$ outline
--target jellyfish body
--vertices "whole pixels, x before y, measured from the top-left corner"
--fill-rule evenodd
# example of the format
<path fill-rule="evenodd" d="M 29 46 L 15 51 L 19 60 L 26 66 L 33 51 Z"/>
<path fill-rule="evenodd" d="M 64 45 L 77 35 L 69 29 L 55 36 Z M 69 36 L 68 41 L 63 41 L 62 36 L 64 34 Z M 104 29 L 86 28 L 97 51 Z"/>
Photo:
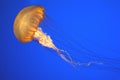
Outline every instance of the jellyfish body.
<path fill-rule="evenodd" d="M 40 6 L 31 6 L 27 7 L 21 10 L 18 14 L 14 22 L 14 33 L 17 39 L 22 42 L 24 43 L 29 42 L 33 40 L 33 36 L 38 29 L 38 26 L 41 22 L 44 16 L 44 8 Z"/>

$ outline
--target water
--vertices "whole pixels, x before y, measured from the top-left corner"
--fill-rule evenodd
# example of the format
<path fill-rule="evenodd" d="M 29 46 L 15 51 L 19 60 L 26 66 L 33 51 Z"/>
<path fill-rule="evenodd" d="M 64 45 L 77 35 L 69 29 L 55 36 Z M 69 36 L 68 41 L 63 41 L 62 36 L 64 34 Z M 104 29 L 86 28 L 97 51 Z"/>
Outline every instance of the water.
<path fill-rule="evenodd" d="M 104 67 L 100 65 L 94 64 L 93 67 L 80 66 L 78 70 L 72 66 L 68 63 L 67 63 L 58 56 L 55 51 L 52 50 L 44 47 L 38 44 L 37 42 L 33 41 L 29 43 L 25 44 L 19 42 L 14 35 L 13 30 L 13 26 L 14 20 L 17 14 L 20 10 L 26 6 L 33 5 L 41 5 L 45 7 L 46 13 L 50 18 L 50 19 L 57 27 L 51 27 L 50 29 L 52 28 L 54 33 L 51 33 L 52 30 L 46 29 L 44 28 L 43 30 L 50 35 L 54 42 L 60 49 L 67 50 L 76 62 L 77 61 L 86 62 L 90 60 L 97 60 L 101 61 L 106 62 L 106 60 L 102 59 L 93 58 L 94 55 L 105 57 L 112 58 L 116 59 L 115 60 L 111 59 L 109 59 L 109 64 L 114 66 L 120 67 L 120 66 L 119 62 L 115 61 L 117 58 L 118 61 L 120 57 L 119 52 L 120 54 L 120 48 L 119 50 L 120 44 L 120 40 L 119 35 L 120 25 L 119 21 L 120 15 L 119 7 L 120 9 L 120 2 L 116 0 L 107 1 L 107 0 L 96 1 L 94 0 L 91 1 L 87 0 L 83 1 L 77 0 L 59 0 L 61 1 L 53 0 L 30 0 L 32 1 L 26 0 L 27 1 L 23 0 L 18 1 L 14 0 L 8 1 L 10 0 L 2 0 L 4 1 L 0 1 L 0 11 L 1 9 L 0 16 L 1 29 L 0 31 L 1 35 L 0 42 L 0 80 L 57 80 L 111 80 L 120 80 L 120 72 L 118 69 L 117 71 L 111 68 L 109 69 Z M 73 46 L 69 45 L 68 41 L 71 41 L 70 42 Z M 63 39 L 61 39 L 60 35 L 62 35 Z M 85 55 L 89 53 L 91 55 Z M 39 25 L 42 27 L 44 26 Z M 84 45 L 85 49 L 83 47 Z M 88 49 L 90 50 L 85 50 Z M 103 68 L 98 68 L 101 67 Z"/>

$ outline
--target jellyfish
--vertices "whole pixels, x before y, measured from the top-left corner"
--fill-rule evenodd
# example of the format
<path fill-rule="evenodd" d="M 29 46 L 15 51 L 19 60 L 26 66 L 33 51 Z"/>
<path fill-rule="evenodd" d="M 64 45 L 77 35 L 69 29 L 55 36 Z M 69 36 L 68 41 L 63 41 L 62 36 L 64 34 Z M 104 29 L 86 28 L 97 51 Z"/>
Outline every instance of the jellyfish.
<path fill-rule="evenodd" d="M 38 41 L 42 46 L 46 47 L 51 48 L 57 52 L 60 57 L 69 63 L 73 64 L 72 59 L 71 60 L 70 55 L 68 58 L 63 55 L 63 54 L 61 53 L 66 51 L 62 50 L 55 46 L 55 45 L 52 40 L 50 36 L 43 32 L 41 28 L 37 26 L 40 24 L 44 17 L 44 8 L 40 6 L 30 6 L 28 7 L 27 7 L 20 11 L 16 18 L 14 22 L 14 33 L 17 39 L 21 42 L 26 43 L 32 41 L 33 39 L 38 40 Z"/>
<path fill-rule="evenodd" d="M 95 55 L 92 57 L 96 58 L 96 57 L 104 60 L 105 61 L 103 62 L 94 61 L 84 62 L 86 63 L 82 62 L 78 61 L 79 62 L 74 61 L 70 54 L 65 50 L 61 49 L 54 44 L 54 40 L 52 39 L 50 35 L 49 35 L 45 32 L 43 31 L 41 27 L 38 26 L 43 23 L 44 18 L 46 17 L 45 13 L 45 9 L 41 6 L 37 6 L 35 5 L 33 6 L 29 6 L 22 9 L 18 14 L 15 19 L 14 24 L 14 33 L 16 37 L 19 41 L 23 43 L 27 43 L 33 40 L 37 40 L 39 44 L 43 46 L 44 47 L 52 49 L 64 60 L 69 63 L 73 66 L 80 65 L 89 66 L 93 64 L 104 65 L 104 62 L 110 62 L 115 60 L 113 60 L 108 58 L 107 58 L 96 56 Z M 76 52 L 79 52 L 79 50 L 76 50 Z M 89 49 L 88 52 L 90 52 Z"/>

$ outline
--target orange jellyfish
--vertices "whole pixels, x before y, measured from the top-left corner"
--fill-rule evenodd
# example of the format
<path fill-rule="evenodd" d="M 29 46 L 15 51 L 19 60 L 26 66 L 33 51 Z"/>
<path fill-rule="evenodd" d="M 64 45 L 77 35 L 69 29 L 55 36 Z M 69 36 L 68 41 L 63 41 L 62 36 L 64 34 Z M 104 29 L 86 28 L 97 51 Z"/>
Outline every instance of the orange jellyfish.
<path fill-rule="evenodd" d="M 17 39 L 21 42 L 26 43 L 32 41 L 34 39 L 38 40 L 39 43 L 43 46 L 54 49 L 58 54 L 58 55 L 66 61 L 72 64 L 73 64 L 73 62 L 71 58 L 70 59 L 70 55 L 69 58 L 66 57 L 61 53 L 66 51 L 60 49 L 55 46 L 51 38 L 50 37 L 50 36 L 43 32 L 41 28 L 37 26 L 42 22 L 42 21 L 44 17 L 44 8 L 40 6 L 30 6 L 28 7 L 27 7 L 21 10 L 18 14 L 14 22 L 14 33 Z"/>
<path fill-rule="evenodd" d="M 14 24 L 14 33 L 17 39 L 21 42 L 25 43 L 29 42 L 33 40 L 37 40 L 39 43 L 40 44 L 45 47 L 50 48 L 56 51 L 59 56 L 64 60 L 74 66 L 75 65 L 83 65 L 88 66 L 94 63 L 97 64 L 102 64 L 104 63 L 100 62 L 93 61 L 85 63 L 77 62 L 73 61 L 71 57 L 68 52 L 57 47 L 54 43 L 51 37 L 49 36 L 51 35 L 49 35 L 43 31 L 41 27 L 39 27 L 39 24 L 41 24 L 43 19 L 44 19 L 45 13 L 45 11 L 43 7 L 39 6 L 29 6 L 27 7 L 26 7 L 19 12 L 15 19 Z M 109 60 L 106 58 L 109 61 L 113 61 L 111 60 L 113 59 Z M 100 58 L 102 58 L 101 56 Z M 104 58 L 103 60 L 105 60 Z"/>
<path fill-rule="evenodd" d="M 79 63 L 75 63 L 72 59 L 67 51 L 60 49 L 56 46 L 55 45 L 53 42 L 53 41 L 49 35 L 48 36 L 45 32 L 44 33 L 40 27 L 38 27 L 41 23 L 43 19 L 45 14 L 44 15 L 44 11 L 45 11 L 43 7 L 39 6 L 30 6 L 28 7 L 27 7 L 21 10 L 18 14 L 14 22 L 14 33 L 17 39 L 21 42 L 26 43 L 32 41 L 33 39 L 38 40 L 38 41 L 42 46 L 54 49 L 62 59 L 63 59 L 67 62 L 73 65 L 77 64 Z M 85 63 L 88 65 L 89 65 L 93 62 L 88 62 L 90 63 Z M 66 56 L 62 53 L 64 53 L 68 56 Z M 80 66 L 80 63 L 79 64 Z"/>

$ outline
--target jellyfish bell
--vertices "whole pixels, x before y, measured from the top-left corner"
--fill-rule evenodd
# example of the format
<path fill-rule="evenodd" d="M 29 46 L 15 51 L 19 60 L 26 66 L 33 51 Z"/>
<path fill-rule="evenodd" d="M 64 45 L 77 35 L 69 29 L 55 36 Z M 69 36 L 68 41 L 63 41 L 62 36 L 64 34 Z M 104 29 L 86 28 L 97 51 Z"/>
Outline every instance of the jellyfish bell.
<path fill-rule="evenodd" d="M 38 29 L 38 26 L 41 22 L 44 16 L 44 8 L 40 6 L 29 6 L 27 7 L 26 7 L 19 12 L 14 22 L 14 33 L 17 39 L 22 42 L 24 43 L 29 42 L 33 40 L 33 36 Z"/>

